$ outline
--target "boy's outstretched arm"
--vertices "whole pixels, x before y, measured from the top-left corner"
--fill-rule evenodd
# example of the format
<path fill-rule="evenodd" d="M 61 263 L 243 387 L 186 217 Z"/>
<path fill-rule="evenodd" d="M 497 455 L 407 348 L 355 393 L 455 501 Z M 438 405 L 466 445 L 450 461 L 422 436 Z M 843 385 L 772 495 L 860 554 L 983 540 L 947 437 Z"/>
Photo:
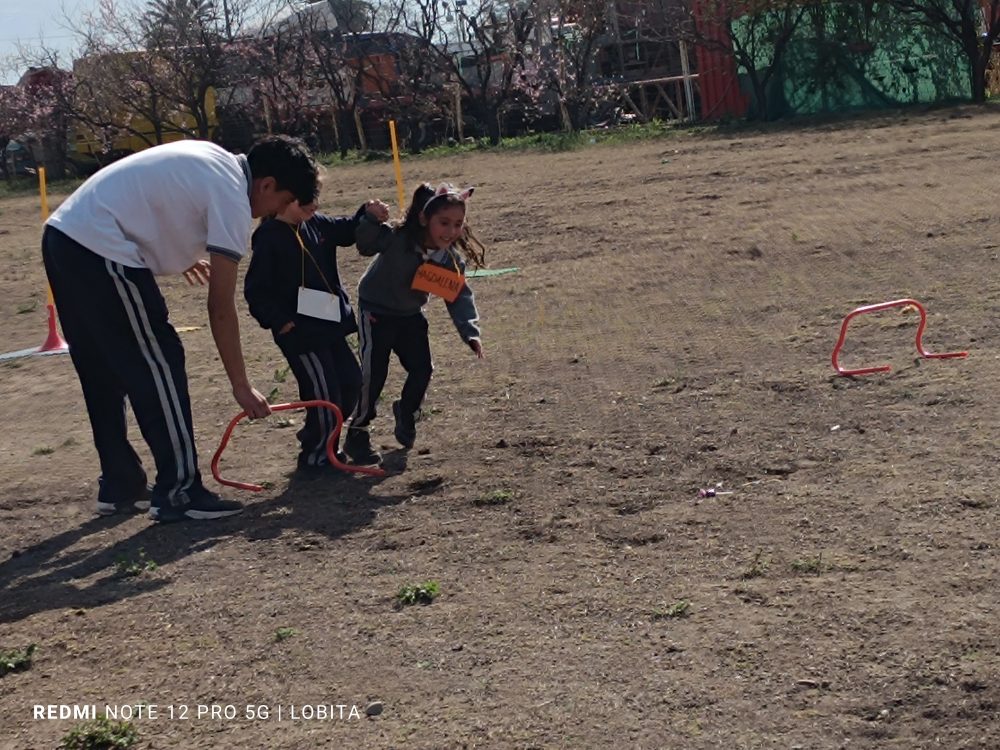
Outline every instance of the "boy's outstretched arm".
<path fill-rule="evenodd" d="M 235 297 L 238 263 L 230 258 L 218 253 L 212 253 L 208 295 L 208 312 L 210 327 L 223 365 L 231 384 L 234 397 L 250 418 L 266 417 L 270 412 L 270 407 L 265 397 L 252 387 L 247 376 L 241 347 L 239 326 Z"/>
<path fill-rule="evenodd" d="M 359 223 L 366 214 L 370 216 L 377 222 L 387 221 L 389 217 L 389 207 L 380 200 L 372 199 L 361 205 L 353 216 L 332 217 L 316 213 L 316 220 L 324 227 L 323 234 L 326 241 L 337 247 L 346 247 L 356 243 L 356 231 Z"/>

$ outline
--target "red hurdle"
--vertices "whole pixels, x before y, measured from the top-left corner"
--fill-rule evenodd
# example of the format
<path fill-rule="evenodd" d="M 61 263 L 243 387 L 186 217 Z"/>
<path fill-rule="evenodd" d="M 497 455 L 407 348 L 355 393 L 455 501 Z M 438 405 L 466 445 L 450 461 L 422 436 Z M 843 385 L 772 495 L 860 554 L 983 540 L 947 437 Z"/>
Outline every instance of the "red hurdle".
<path fill-rule="evenodd" d="M 920 321 L 917 329 L 915 343 L 921 357 L 937 359 L 964 358 L 968 356 L 968 351 L 941 353 L 931 353 L 924 349 L 922 342 L 922 336 L 926 326 L 926 311 L 922 304 L 914 299 L 905 298 L 886 302 L 859 307 L 848 314 L 843 320 L 839 338 L 832 354 L 832 363 L 835 370 L 842 376 L 864 375 L 879 372 L 891 372 L 891 366 L 884 365 L 853 369 L 846 369 L 841 367 L 838 362 L 838 355 L 843 345 L 850 320 L 858 315 L 882 310 L 894 307 L 912 306 L 916 308 L 920 315 Z"/>
<path fill-rule="evenodd" d="M 271 405 L 272 412 L 294 409 L 316 407 L 326 408 L 333 412 L 337 423 L 327 442 L 326 451 L 329 462 L 334 467 L 343 471 L 374 476 L 384 476 L 386 472 L 381 468 L 358 466 L 343 463 L 337 458 L 335 446 L 343 426 L 343 416 L 339 408 L 332 403 L 322 399 Z M 213 476 L 220 484 L 240 489 L 258 492 L 265 489 L 260 485 L 224 479 L 219 473 L 219 464 L 221 456 L 229 441 L 235 426 L 248 415 L 243 411 L 232 419 L 224 433 L 220 445 L 213 457 L 211 467 Z"/>

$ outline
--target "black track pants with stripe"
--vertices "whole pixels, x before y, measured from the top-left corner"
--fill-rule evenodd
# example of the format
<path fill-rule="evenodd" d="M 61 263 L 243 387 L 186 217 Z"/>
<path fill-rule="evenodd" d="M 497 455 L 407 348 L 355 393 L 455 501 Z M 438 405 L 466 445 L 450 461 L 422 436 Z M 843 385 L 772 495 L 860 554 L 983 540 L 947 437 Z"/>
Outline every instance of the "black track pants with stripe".
<path fill-rule="evenodd" d="M 361 374 L 359 365 L 345 338 L 341 336 L 332 336 L 326 340 L 303 346 L 298 342 L 286 342 L 286 336 L 279 336 L 277 340 L 298 382 L 300 400 L 322 400 L 331 402 L 339 407 L 345 420 L 351 415 L 356 406 L 361 384 Z M 297 433 L 301 446 L 299 462 L 311 466 L 327 464 L 326 444 L 336 425 L 336 420 L 332 412 L 325 408 L 308 408 L 306 412 L 305 426 Z"/>
<path fill-rule="evenodd" d="M 144 475 L 140 461 L 126 435 L 125 396 L 130 402 L 145 441 L 150 448 L 157 468 L 152 502 L 157 505 L 184 503 L 190 490 L 201 490 L 182 344 L 168 317 L 167 307 L 150 270 L 127 267 L 97 255 L 53 227 L 45 227 L 42 244 L 44 264 L 70 354 L 81 383 L 101 467 L 104 493 L 128 495 Z"/>
<path fill-rule="evenodd" d="M 400 396 L 400 407 L 403 413 L 416 414 L 427 392 L 433 373 L 433 367 L 428 334 L 428 321 L 422 313 L 408 316 L 375 315 L 367 311 L 361 301 L 359 320 L 359 336 L 362 377 L 361 393 L 352 423 L 356 427 L 366 427 L 377 415 L 376 406 L 386 382 L 391 354 L 395 353 L 407 374 Z"/>

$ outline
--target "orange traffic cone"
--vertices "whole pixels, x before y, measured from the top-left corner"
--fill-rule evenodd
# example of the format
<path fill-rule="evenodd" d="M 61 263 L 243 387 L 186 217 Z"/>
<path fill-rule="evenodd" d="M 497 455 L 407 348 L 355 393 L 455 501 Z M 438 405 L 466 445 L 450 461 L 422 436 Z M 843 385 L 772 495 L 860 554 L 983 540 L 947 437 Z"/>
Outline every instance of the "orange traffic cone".
<path fill-rule="evenodd" d="M 59 352 L 68 350 L 68 345 L 59 333 L 56 321 L 56 313 L 54 304 L 50 303 L 47 305 L 48 311 L 48 334 L 46 340 L 38 350 L 40 352 Z"/>

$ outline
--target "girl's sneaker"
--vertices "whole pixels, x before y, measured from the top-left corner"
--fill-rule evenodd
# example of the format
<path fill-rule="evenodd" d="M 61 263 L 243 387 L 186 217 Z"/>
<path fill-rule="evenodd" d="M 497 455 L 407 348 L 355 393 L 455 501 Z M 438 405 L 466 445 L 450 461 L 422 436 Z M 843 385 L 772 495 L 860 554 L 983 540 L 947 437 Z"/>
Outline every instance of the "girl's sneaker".
<path fill-rule="evenodd" d="M 325 475 L 337 475 L 342 473 L 341 469 L 330 464 L 324 456 L 322 463 L 317 464 L 313 463 L 309 463 L 309 456 L 300 454 L 297 460 L 296 469 L 296 474 L 302 478 L 309 479 L 314 479 L 319 478 Z M 349 462 L 348 456 L 342 451 L 337 450 L 336 457 L 340 462 L 345 464 Z"/>
<path fill-rule="evenodd" d="M 353 464 L 361 466 L 368 466 L 381 464 L 382 456 L 371 447 L 370 436 L 366 429 L 350 427 L 347 431 L 347 435 L 342 448 Z"/>

